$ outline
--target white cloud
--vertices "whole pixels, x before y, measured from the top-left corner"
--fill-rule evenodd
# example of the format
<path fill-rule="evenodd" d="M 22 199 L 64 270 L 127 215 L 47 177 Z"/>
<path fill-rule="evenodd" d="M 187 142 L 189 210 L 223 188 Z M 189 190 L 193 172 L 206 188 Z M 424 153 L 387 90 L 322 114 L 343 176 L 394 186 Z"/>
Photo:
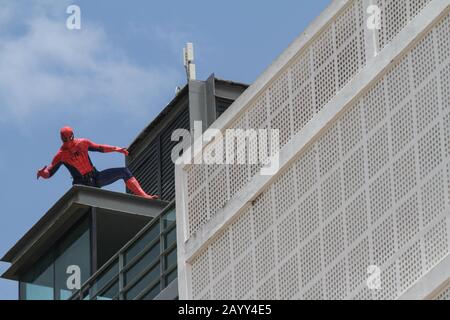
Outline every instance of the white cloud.
<path fill-rule="evenodd" d="M 155 26 L 153 30 L 153 34 L 157 37 L 155 38 L 161 40 L 168 44 L 173 52 L 178 55 L 182 58 L 181 52 L 183 47 L 187 41 L 192 41 L 188 32 L 182 30 L 190 29 L 185 26 L 182 28 L 173 29 L 169 29 L 163 28 L 159 26 Z"/>
<path fill-rule="evenodd" d="M 145 68 L 133 64 L 120 49 L 115 47 L 101 27 L 82 21 L 82 30 L 67 30 L 65 23 L 64 7 L 58 4 L 60 10 L 56 13 L 54 2 L 44 1 L 30 7 L 22 7 L 10 1 L 4 2 L 0 1 L 3 13 L 0 17 L 0 26 L 6 24 L 7 28 L 0 28 L 0 120 L 12 119 L 21 122 L 43 115 L 50 110 L 63 110 L 77 106 L 77 112 L 81 113 L 102 111 L 113 112 L 123 112 L 130 116 L 137 116 L 143 113 L 148 113 L 150 108 L 161 98 L 161 92 L 167 92 L 179 82 L 183 73 L 170 67 L 154 66 Z"/>
<path fill-rule="evenodd" d="M 2 27 L 10 21 L 11 15 L 11 9 L 9 7 L 5 7 L 4 9 L 3 7 L 1 11 L 0 9 L 0 27 Z"/>

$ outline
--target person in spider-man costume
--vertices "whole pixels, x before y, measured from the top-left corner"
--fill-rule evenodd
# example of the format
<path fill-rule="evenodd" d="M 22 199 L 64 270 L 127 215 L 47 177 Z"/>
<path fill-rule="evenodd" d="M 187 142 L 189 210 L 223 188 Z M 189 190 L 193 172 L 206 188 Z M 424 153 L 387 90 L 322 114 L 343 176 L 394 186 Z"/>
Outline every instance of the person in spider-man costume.
<path fill-rule="evenodd" d="M 154 195 L 148 195 L 141 187 L 139 183 L 128 168 L 113 168 L 98 172 L 92 163 L 88 153 L 90 151 L 106 153 L 113 152 L 118 152 L 128 156 L 129 153 L 127 149 L 113 146 L 96 144 L 87 139 L 75 139 L 73 129 L 69 127 L 65 127 L 61 129 L 60 133 L 63 144 L 55 156 L 50 166 L 46 166 L 37 172 L 37 178 L 48 179 L 53 176 L 62 164 L 68 169 L 73 179 L 73 184 L 85 185 L 100 188 L 115 182 L 120 179 L 123 179 L 128 189 L 132 191 L 135 195 L 150 199 L 156 199 L 160 197 Z"/>

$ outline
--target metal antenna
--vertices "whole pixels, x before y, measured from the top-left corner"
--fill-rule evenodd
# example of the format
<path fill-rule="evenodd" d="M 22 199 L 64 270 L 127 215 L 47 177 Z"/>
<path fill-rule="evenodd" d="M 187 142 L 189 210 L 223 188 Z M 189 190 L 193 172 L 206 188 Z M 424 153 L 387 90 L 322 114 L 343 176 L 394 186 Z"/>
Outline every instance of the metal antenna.
<path fill-rule="evenodd" d="M 194 61 L 194 48 L 193 43 L 188 42 L 190 43 L 185 44 L 187 45 L 183 48 L 184 64 L 186 70 L 187 80 L 196 80 L 196 69 Z"/>

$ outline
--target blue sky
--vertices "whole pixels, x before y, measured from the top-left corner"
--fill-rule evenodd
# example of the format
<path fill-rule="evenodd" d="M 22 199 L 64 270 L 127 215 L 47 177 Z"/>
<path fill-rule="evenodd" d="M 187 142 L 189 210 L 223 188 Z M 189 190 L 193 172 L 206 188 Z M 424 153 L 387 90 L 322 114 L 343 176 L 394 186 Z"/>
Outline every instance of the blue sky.
<path fill-rule="evenodd" d="M 185 77 L 181 52 L 185 43 L 191 40 L 195 44 L 198 79 L 205 79 L 212 73 L 221 78 L 248 83 L 252 83 L 331 1 L 327 0 L 214 1 L 200 0 L 187 1 L 109 0 L 0 0 L 0 137 L 2 141 L 0 149 L 0 174 L 2 181 L 0 188 L 0 256 L 4 254 L 71 186 L 69 175 L 63 167 L 50 181 L 36 180 L 36 170 L 49 163 L 60 145 L 58 129 L 66 124 L 74 127 L 76 136 L 89 138 L 96 142 L 127 147 L 136 136 L 174 96 L 175 87 L 185 85 Z M 124 160 L 120 154 L 93 154 L 92 159 L 98 169 L 123 166 Z M 72 3 L 81 7 L 82 30 L 67 30 L 66 25 L 66 9 Z M 17 283 L 0 279 L 0 299 L 17 299 Z M 124 191 L 123 181 L 107 187 L 116 191 Z M 8 268 L 8 264 L 0 263 L 0 274 Z"/>

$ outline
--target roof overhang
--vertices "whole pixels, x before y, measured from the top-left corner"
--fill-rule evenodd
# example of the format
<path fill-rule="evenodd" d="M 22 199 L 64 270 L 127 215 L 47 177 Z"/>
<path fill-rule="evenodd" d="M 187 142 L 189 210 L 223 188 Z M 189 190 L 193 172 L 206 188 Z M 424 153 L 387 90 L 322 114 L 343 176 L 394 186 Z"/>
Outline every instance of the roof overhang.
<path fill-rule="evenodd" d="M 1 258 L 1 261 L 13 264 L 1 277 L 12 280 L 18 280 L 20 271 L 25 267 L 29 266 L 42 256 L 49 247 L 84 215 L 86 211 L 81 209 L 86 209 L 94 207 L 108 210 L 118 212 L 123 215 L 131 215 L 151 218 L 155 217 L 169 204 L 165 201 L 151 200 L 128 194 L 115 192 L 84 186 L 73 186 L 69 191 L 58 200 L 36 224 Z"/>

